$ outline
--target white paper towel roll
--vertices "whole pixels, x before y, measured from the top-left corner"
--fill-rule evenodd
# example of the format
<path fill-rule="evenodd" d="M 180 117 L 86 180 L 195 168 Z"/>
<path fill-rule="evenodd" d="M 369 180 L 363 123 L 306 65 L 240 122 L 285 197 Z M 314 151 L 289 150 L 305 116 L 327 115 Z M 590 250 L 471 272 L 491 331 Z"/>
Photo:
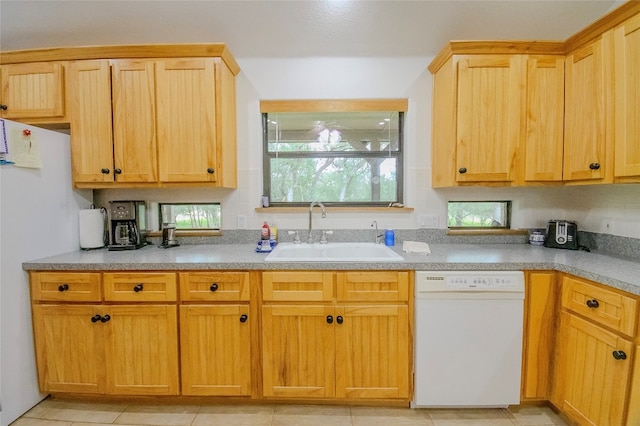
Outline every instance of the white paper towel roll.
<path fill-rule="evenodd" d="M 102 211 L 99 209 L 85 209 L 79 211 L 79 231 L 80 247 L 83 249 L 99 248 L 104 246 L 104 219 Z"/>

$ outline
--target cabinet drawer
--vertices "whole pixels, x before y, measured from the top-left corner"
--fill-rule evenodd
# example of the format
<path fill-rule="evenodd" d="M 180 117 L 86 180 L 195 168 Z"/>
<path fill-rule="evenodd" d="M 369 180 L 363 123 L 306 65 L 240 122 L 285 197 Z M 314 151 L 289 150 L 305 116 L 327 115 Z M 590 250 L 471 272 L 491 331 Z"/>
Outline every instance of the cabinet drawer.
<path fill-rule="evenodd" d="M 565 276 L 563 280 L 562 306 L 567 309 L 580 314 L 596 322 L 629 336 L 634 336 L 636 326 L 635 321 L 637 309 L 637 301 L 616 291 L 607 289 L 576 278 Z"/>
<path fill-rule="evenodd" d="M 262 276 L 263 288 L 263 301 L 331 301 L 333 297 L 334 274 L 331 272 L 325 272 L 289 271 L 287 272 L 264 272 Z"/>
<path fill-rule="evenodd" d="M 177 301 L 177 281 L 175 273 L 104 273 L 104 283 L 105 301 L 111 301 L 144 302 L 173 301 Z"/>
<path fill-rule="evenodd" d="M 249 284 L 249 274 L 245 272 L 221 272 L 217 273 L 199 272 L 189 272 L 185 273 L 180 273 L 180 296 L 182 301 L 248 301 L 250 297 Z"/>
<path fill-rule="evenodd" d="M 100 273 L 70 273 L 48 272 L 39 272 L 31 274 L 30 278 L 32 299 L 39 301 L 58 301 L 81 302 L 97 302 L 101 301 L 101 277 Z"/>
<path fill-rule="evenodd" d="M 391 301 L 395 302 L 402 301 L 408 301 L 409 295 L 409 272 L 402 272 L 386 271 L 384 272 L 352 272 L 338 273 L 337 282 L 337 299 L 340 301 Z"/>

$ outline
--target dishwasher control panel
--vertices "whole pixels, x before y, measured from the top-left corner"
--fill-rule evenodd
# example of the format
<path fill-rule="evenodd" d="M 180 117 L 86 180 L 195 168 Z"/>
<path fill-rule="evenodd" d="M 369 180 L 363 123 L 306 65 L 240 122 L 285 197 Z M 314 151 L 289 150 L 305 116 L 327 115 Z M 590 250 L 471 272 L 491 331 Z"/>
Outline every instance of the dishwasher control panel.
<path fill-rule="evenodd" d="M 524 273 L 521 271 L 417 271 L 415 276 L 416 280 L 416 292 L 441 292 L 474 291 L 497 292 L 524 292 Z"/>

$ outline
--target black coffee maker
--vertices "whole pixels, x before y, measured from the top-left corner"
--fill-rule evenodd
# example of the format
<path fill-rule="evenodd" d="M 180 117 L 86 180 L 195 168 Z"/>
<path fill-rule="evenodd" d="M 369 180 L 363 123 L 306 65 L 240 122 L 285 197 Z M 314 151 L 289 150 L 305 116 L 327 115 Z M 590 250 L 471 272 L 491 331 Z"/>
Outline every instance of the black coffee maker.
<path fill-rule="evenodd" d="M 112 251 L 125 250 L 132 250 L 140 248 L 146 245 L 145 234 L 145 218 L 146 206 L 144 201 L 110 201 L 108 210 L 109 224 L 109 241 L 108 250 Z"/>

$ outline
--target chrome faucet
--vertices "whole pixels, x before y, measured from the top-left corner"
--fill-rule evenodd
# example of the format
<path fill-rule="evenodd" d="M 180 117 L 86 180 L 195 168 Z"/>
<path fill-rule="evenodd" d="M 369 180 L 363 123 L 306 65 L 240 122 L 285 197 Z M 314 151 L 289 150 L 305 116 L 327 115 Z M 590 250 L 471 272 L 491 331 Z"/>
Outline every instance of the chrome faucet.
<path fill-rule="evenodd" d="M 308 232 L 308 237 L 307 242 L 310 244 L 314 243 L 313 242 L 312 231 L 312 217 L 313 207 L 317 205 L 321 208 L 322 212 L 322 218 L 325 218 L 326 216 L 325 206 L 320 202 L 315 201 L 310 204 L 309 211 Z"/>
<path fill-rule="evenodd" d="M 371 227 L 374 227 L 375 225 L 375 243 L 378 244 L 380 243 L 380 239 L 382 236 L 382 234 L 379 234 L 378 228 L 377 221 L 374 220 L 371 225 Z"/>

